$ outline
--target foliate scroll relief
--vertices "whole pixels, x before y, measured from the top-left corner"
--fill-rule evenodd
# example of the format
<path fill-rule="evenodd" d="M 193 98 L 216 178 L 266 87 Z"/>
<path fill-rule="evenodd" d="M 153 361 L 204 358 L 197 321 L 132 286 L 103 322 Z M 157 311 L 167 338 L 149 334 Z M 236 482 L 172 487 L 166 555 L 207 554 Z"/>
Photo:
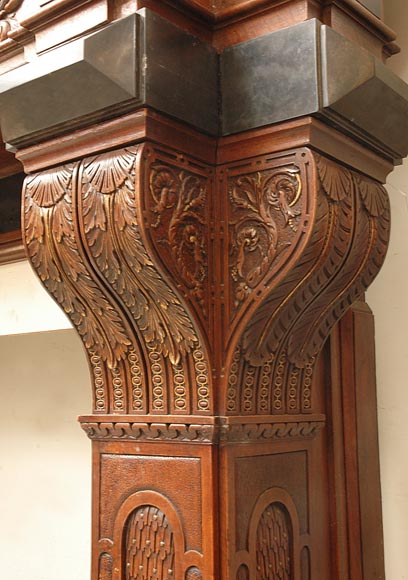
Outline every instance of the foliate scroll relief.
<path fill-rule="evenodd" d="M 165 514 L 156 507 L 145 505 L 136 509 L 130 516 L 126 526 L 125 539 L 125 580 L 174 580 L 175 550 L 173 530 Z"/>
<path fill-rule="evenodd" d="M 20 7 L 23 3 L 24 0 L 0 0 L 0 42 L 6 40 L 10 31 L 18 25 L 16 18 L 16 12 Z"/>
<path fill-rule="evenodd" d="M 292 533 L 290 519 L 289 515 L 284 507 L 278 503 L 273 503 L 266 508 L 262 514 L 259 522 L 256 534 L 256 576 L 257 580 L 293 580 L 292 544 Z"/>
<path fill-rule="evenodd" d="M 160 250 L 169 256 L 169 260 L 173 263 L 181 279 L 189 291 L 189 295 L 196 300 L 205 311 L 206 307 L 204 299 L 206 291 L 205 283 L 208 277 L 208 225 L 209 189 L 208 178 L 204 175 L 196 173 L 163 160 L 158 160 L 151 163 L 149 170 L 149 185 L 150 199 L 149 210 L 151 217 L 150 222 L 151 234 Z"/>
<path fill-rule="evenodd" d="M 226 387 L 226 410 L 228 414 L 287 413 L 311 412 L 313 408 L 313 374 L 316 360 L 332 328 L 346 310 L 367 288 L 378 272 L 384 260 L 389 236 L 389 210 L 387 194 L 381 185 L 318 155 L 310 159 L 309 171 L 300 173 L 304 195 L 303 203 L 310 208 L 308 218 L 303 222 L 304 244 L 291 248 L 292 264 L 282 276 L 269 281 L 269 288 L 250 293 L 247 300 L 253 309 L 238 330 L 242 336 L 235 348 L 231 370 Z"/>
<path fill-rule="evenodd" d="M 295 166 L 273 169 L 267 169 L 251 174 L 231 178 L 229 184 L 229 195 L 231 207 L 230 226 L 232 230 L 231 263 L 231 274 L 233 282 L 235 301 L 234 307 L 239 306 L 262 280 L 271 268 L 273 262 L 283 250 L 291 245 L 299 226 L 299 217 L 301 213 L 301 202 L 302 186 L 299 169 Z"/>

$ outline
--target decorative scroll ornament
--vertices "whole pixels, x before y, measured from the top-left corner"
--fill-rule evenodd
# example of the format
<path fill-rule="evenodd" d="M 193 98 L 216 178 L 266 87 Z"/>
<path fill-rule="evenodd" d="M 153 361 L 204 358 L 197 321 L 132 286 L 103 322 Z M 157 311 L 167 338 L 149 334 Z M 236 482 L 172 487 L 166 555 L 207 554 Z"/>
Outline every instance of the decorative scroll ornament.
<path fill-rule="evenodd" d="M 10 31 L 18 25 L 17 21 L 15 19 L 16 12 L 22 4 L 24 0 L 0 0 L 0 42 L 6 40 Z"/>
<path fill-rule="evenodd" d="M 175 551 L 173 530 L 165 514 L 153 506 L 146 505 L 138 508 L 131 514 L 126 527 L 125 550 L 125 580 L 174 580 L 174 569 Z"/>
<path fill-rule="evenodd" d="M 232 247 L 233 263 L 231 274 L 235 283 L 235 306 L 244 301 L 264 277 L 273 261 L 284 248 L 289 246 L 298 227 L 298 219 L 300 212 L 297 206 L 300 199 L 302 189 L 298 167 L 278 169 L 271 171 L 267 170 L 248 175 L 241 176 L 231 180 L 229 196 L 231 201 L 234 216 L 230 222 L 233 227 L 234 243 Z"/>
<path fill-rule="evenodd" d="M 165 251 L 169 251 L 172 260 L 182 280 L 190 291 L 190 295 L 196 299 L 203 308 L 204 304 L 204 283 L 207 277 L 207 245 L 206 224 L 207 184 L 204 177 L 171 164 L 158 161 L 153 163 L 150 168 L 149 188 L 153 203 L 150 209 L 154 218 L 150 226 L 158 231 L 158 243 Z"/>
<path fill-rule="evenodd" d="M 389 208 L 387 194 L 381 185 L 317 155 L 310 159 L 310 167 L 314 167 L 314 177 L 304 169 L 299 170 L 303 193 L 302 212 L 298 218 L 302 224 L 302 241 L 291 245 L 286 256 L 286 266 L 277 268 L 278 256 L 271 252 L 263 283 L 250 291 L 246 299 L 247 313 L 235 332 L 240 338 L 234 350 L 226 391 L 226 411 L 231 414 L 282 413 L 311 412 L 313 404 L 312 386 L 315 363 L 325 341 L 334 325 L 351 305 L 368 287 L 378 272 L 385 257 L 389 235 Z M 232 248 L 231 255 L 239 271 L 239 257 Z M 259 257 L 260 265 L 269 253 L 265 250 Z M 240 183 L 249 182 L 242 177 Z"/>
<path fill-rule="evenodd" d="M 91 440 L 119 440 L 142 441 L 170 441 L 196 443 L 212 443 L 217 441 L 219 436 L 218 429 L 215 425 L 196 424 L 166 423 L 155 422 L 150 423 L 144 422 L 93 422 L 81 421 L 81 426 Z"/>
<path fill-rule="evenodd" d="M 223 425 L 220 436 L 221 440 L 230 441 L 261 441 L 268 442 L 276 440 L 310 439 L 316 436 L 323 428 L 325 424 L 323 420 L 318 421 L 286 422 L 263 422 L 249 423 L 227 424 Z"/>
<path fill-rule="evenodd" d="M 292 555 L 291 539 L 292 533 L 288 514 L 284 508 L 279 503 L 275 503 L 268 506 L 262 514 L 258 526 L 256 536 L 256 576 L 257 580 L 293 580 L 292 565 L 291 559 Z"/>

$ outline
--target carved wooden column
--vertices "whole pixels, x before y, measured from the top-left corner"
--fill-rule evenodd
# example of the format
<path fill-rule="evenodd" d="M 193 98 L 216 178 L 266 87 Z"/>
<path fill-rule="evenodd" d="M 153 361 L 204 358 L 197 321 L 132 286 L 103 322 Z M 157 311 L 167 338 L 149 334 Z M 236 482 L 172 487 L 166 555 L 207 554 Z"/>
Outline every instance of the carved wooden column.
<path fill-rule="evenodd" d="M 176 10 L 171 2 L 136 3 L 137 13 L 118 2 L 112 18 L 127 16 L 90 35 L 37 57 L 47 74 L 39 75 L 36 62 L 4 74 L 2 132 L 28 173 L 23 190 L 23 232 L 28 257 L 44 286 L 70 318 L 82 340 L 89 362 L 93 396 L 93 412 L 79 419 L 93 446 L 93 513 L 92 580 L 378 580 L 384 577 L 376 433 L 373 331 L 362 298 L 384 261 L 390 229 L 389 199 L 382 185 L 394 162 L 406 154 L 407 88 L 376 58 L 393 50 L 391 32 L 358 2 L 312 2 L 249 2 L 210 3 L 198 0 Z M 59 86 L 60 90 L 50 110 L 42 103 Z M 378 117 L 375 104 L 394 115 Z"/>

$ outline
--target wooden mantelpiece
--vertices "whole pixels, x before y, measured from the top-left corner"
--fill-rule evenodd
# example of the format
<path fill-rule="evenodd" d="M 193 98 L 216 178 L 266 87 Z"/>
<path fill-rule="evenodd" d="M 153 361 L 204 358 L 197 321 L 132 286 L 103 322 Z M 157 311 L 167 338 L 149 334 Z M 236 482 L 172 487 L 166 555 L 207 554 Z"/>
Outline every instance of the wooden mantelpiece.
<path fill-rule="evenodd" d="M 3 135 L 27 173 L 23 190 L 23 234 L 27 255 L 47 291 L 67 313 L 82 340 L 89 361 L 94 409 L 79 419 L 93 446 L 93 511 L 92 580 L 379 580 L 384 578 L 376 416 L 374 354 L 372 317 L 362 297 L 385 260 L 390 224 L 389 201 L 382 184 L 394 165 L 408 152 L 406 133 L 408 89 L 378 59 L 391 50 L 392 33 L 359 2 L 196 2 L 74 2 L 52 1 L 13 25 L 0 47 L 5 69 L 0 100 Z M 70 18 L 84 27 L 71 44 L 37 51 L 31 63 L 14 69 L 7 61 L 26 51 L 29 32 L 40 43 L 64 33 Z M 302 67 L 292 59 L 301 46 Z M 44 106 L 50 93 L 56 95 L 48 110 Z"/>

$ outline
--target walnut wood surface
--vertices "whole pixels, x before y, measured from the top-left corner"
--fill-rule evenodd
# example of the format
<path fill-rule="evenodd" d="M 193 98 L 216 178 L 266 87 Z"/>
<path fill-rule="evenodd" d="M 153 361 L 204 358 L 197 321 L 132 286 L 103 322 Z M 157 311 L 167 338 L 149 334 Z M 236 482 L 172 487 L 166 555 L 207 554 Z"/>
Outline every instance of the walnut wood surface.
<path fill-rule="evenodd" d="M 327 401 L 326 378 L 332 355 L 321 350 L 334 325 L 366 289 L 384 261 L 389 232 L 388 195 L 379 183 L 303 146 L 213 166 L 166 147 L 144 141 L 28 175 L 24 190 L 24 233 L 28 256 L 47 290 L 68 314 L 82 339 L 88 355 L 93 387 L 94 414 L 80 419 L 94 446 L 94 511 L 93 578 L 235 578 L 322 578 L 343 580 L 341 550 L 354 562 L 353 548 L 367 520 L 353 517 L 361 508 L 355 458 L 347 452 L 346 470 L 349 516 L 333 506 L 331 497 L 338 492 L 330 471 L 342 446 L 331 452 L 331 437 L 339 431 L 326 431 L 326 414 L 334 412 Z M 343 524 L 355 540 L 344 549 L 341 536 L 332 532 Z M 377 548 L 381 537 L 373 538 L 366 532 L 367 553 Z M 353 348 L 364 348 L 364 339 Z M 371 461 L 375 472 L 375 450 Z"/>
<path fill-rule="evenodd" d="M 93 501 L 92 580 L 378 580 L 383 577 L 381 517 L 376 431 L 373 329 L 370 316 L 360 299 L 382 266 L 388 245 L 390 214 L 388 197 L 381 183 L 393 164 L 373 151 L 362 136 L 358 142 L 316 119 L 304 118 L 220 139 L 211 138 L 153 111 L 145 109 L 106 121 L 36 143 L 16 153 L 27 171 L 23 192 L 23 234 L 27 255 L 45 288 L 70 318 L 83 343 L 89 363 L 93 401 L 92 413 L 79 419 L 93 447 Z M 218 48 L 315 16 L 328 19 L 380 56 L 393 35 L 355 2 L 205 2 L 159 2 L 151 0 L 130 8 L 146 5 Z M 42 45 L 51 47 L 51 17 L 66 21 L 68 2 L 58 0 L 27 18 L 3 42 L 4 51 L 23 47 L 29 33 L 47 32 Z M 127 3 L 101 4 L 94 27 L 123 15 Z M 72 19 L 95 6 L 95 2 L 73 2 Z"/>

